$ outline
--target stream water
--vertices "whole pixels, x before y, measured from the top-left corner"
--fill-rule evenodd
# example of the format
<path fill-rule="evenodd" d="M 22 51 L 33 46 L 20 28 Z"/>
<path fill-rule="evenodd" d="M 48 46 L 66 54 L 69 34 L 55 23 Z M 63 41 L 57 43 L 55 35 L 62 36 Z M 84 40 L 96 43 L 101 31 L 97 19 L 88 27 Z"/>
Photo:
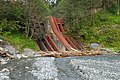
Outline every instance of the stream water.
<path fill-rule="evenodd" d="M 31 58 L 27 59 L 15 60 L 10 61 L 6 64 L 0 64 L 0 80 L 120 80 L 120 56 L 118 53 L 117 55 L 111 54 L 105 54 L 107 55 L 91 56 L 73 57 L 60 58 L 46 57 Z"/>

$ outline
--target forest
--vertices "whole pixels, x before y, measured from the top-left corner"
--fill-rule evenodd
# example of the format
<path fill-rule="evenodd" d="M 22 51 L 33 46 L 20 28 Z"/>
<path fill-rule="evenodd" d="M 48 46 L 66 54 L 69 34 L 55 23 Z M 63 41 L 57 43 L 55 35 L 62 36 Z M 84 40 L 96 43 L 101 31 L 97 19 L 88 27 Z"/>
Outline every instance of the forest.
<path fill-rule="evenodd" d="M 23 49 L 26 47 L 37 50 L 39 50 L 39 49 L 35 42 L 35 38 L 33 36 L 34 31 L 34 27 L 36 23 L 40 25 L 40 24 L 45 22 L 48 18 L 48 16 L 52 16 L 57 17 L 64 20 L 66 24 L 67 27 L 65 28 L 66 32 L 65 34 L 66 34 L 73 37 L 75 39 L 77 39 L 85 43 L 87 47 L 88 45 L 92 43 L 98 43 L 102 45 L 104 47 L 113 48 L 117 50 L 120 50 L 120 0 L 0 0 L 0 38 L 4 38 L 17 48 Z M 43 31 L 38 32 L 43 35 L 44 31 Z"/>

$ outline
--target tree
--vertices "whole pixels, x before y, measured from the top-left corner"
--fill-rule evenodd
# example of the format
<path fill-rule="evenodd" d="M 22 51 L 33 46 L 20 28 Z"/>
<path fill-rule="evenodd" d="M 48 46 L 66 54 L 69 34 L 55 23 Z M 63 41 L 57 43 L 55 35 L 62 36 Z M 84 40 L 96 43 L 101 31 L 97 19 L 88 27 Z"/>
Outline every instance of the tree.
<path fill-rule="evenodd" d="M 1 33 L 5 31 L 11 31 L 9 32 L 13 31 L 18 30 L 18 29 L 21 25 L 18 24 L 21 23 L 24 19 L 24 11 L 22 6 L 21 3 L 18 2 L 14 3 L 10 1 L 6 1 L 2 0 L 0 1 L 0 5 L 3 7 L 0 7 L 0 24 L 1 28 L 0 26 L 1 30 Z"/>
<path fill-rule="evenodd" d="M 8 25 L 5 26 L 7 27 L 2 26 L 4 27 L 0 27 L 1 29 L 0 28 L 1 32 L 3 32 L 7 30 L 11 32 L 11 30 L 20 30 L 23 34 L 24 32 L 26 36 L 30 36 L 33 37 L 33 35 L 36 24 L 39 24 L 40 27 L 40 23 L 44 22 L 44 21 L 46 17 L 47 16 L 48 16 L 50 12 L 49 7 L 45 2 L 44 0 L 0 0 L 0 5 L 3 7 L 0 7 L 0 22 L 1 22 L 0 26 L 4 24 L 11 24 L 12 25 L 11 26 L 9 25 L 9 29 L 8 26 Z M 12 26 L 14 24 L 16 25 Z"/>
<path fill-rule="evenodd" d="M 117 0 L 117 15 L 120 15 L 120 0 Z"/>
<path fill-rule="evenodd" d="M 26 36 L 30 36 L 32 39 L 35 29 L 37 23 L 40 27 L 40 23 L 44 22 L 46 16 L 48 16 L 50 11 L 48 5 L 44 2 L 46 1 L 40 0 L 28 0 L 27 4 L 24 6 L 26 6 L 25 10 L 26 8 L 26 13 L 27 13 L 26 17 L 26 21 L 25 26 L 26 24 L 25 29 Z"/>

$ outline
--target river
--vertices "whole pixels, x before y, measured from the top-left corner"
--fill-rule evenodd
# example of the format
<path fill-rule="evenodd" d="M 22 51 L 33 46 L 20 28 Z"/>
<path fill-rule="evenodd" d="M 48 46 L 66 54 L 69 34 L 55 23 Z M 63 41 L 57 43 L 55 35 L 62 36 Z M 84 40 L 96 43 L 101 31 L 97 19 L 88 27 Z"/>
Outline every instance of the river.
<path fill-rule="evenodd" d="M 61 58 L 45 57 L 32 58 L 26 59 L 14 60 L 10 61 L 6 64 L 0 64 L 0 80 L 120 80 L 120 56 L 118 53 L 117 55 L 113 54 L 104 54 L 106 55 L 90 56 L 72 57 Z"/>

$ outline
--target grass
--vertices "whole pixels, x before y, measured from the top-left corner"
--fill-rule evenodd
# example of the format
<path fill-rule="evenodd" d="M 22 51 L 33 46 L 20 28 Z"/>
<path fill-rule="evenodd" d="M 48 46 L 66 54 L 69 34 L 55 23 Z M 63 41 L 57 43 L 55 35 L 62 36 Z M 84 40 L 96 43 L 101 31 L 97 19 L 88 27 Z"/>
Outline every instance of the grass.
<path fill-rule="evenodd" d="M 24 48 L 29 48 L 34 50 L 39 51 L 39 47 L 37 45 L 35 41 L 31 40 L 30 39 L 30 38 L 24 36 L 19 32 L 9 33 L 11 32 L 5 32 L 4 34 L 3 32 L 3 36 L 9 43 L 10 41 L 10 45 L 11 44 L 20 51 L 23 52 Z"/>
<path fill-rule="evenodd" d="M 106 11 L 100 11 L 102 12 L 97 12 L 99 13 L 95 14 L 95 19 L 94 17 L 93 21 L 94 19 L 93 24 L 92 26 L 86 26 L 84 25 L 89 25 L 90 18 L 88 17 L 85 21 L 84 19 L 84 23 L 82 23 L 83 27 L 82 28 L 79 32 L 80 32 L 80 36 L 81 34 L 85 36 L 85 38 L 83 40 L 84 42 L 90 44 L 96 42 L 100 43 L 101 44 L 105 47 L 110 48 L 114 48 L 114 50 L 120 50 L 120 16 L 110 13 Z"/>

